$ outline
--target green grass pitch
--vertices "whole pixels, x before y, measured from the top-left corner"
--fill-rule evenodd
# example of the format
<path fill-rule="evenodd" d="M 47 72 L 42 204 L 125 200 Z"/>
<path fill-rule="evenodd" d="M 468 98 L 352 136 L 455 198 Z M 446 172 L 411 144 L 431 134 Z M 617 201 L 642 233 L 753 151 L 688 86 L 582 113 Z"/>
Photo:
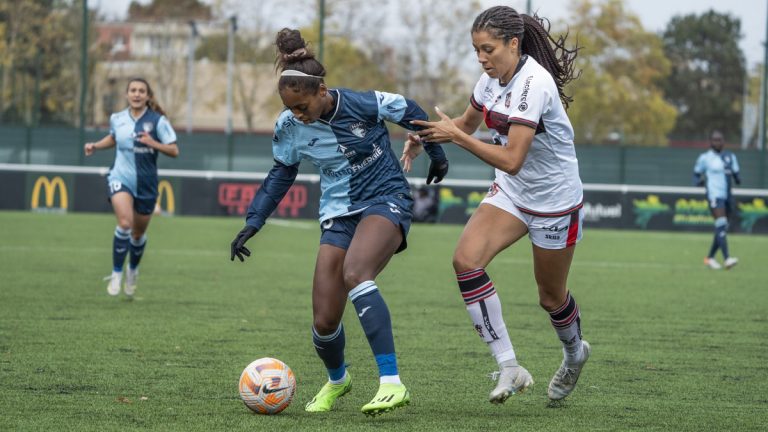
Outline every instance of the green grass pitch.
<path fill-rule="evenodd" d="M 102 277 L 111 271 L 112 214 L 45 214 L 0 211 L 0 430 L 13 430 L 312 431 L 445 431 L 514 430 L 565 431 L 632 430 L 645 431 L 764 430 L 768 421 L 768 237 L 731 235 L 730 247 L 742 261 L 733 271 L 706 271 L 701 262 L 710 242 L 710 234 L 587 230 L 577 250 L 568 285 L 581 306 L 584 337 L 594 346 L 592 356 L 574 393 L 563 404 L 548 406 L 545 387 L 561 360 L 560 344 L 538 303 L 532 272 L 530 244 L 526 238 L 499 256 L 488 269 L 497 286 L 518 358 L 537 381 L 531 392 L 515 396 L 499 407 L 486 402 L 493 384 L 486 376 L 496 368 L 487 348 L 477 337 L 461 300 L 451 268 L 451 254 L 462 227 L 446 225 L 414 225 L 407 251 L 395 257 L 377 281 L 391 311 L 402 378 L 412 393 L 412 405 L 372 420 L 358 411 L 374 394 L 378 385 L 375 364 L 351 305 L 346 313 L 347 357 L 355 381 L 353 390 L 330 413 L 309 415 L 302 408 L 327 378 L 311 344 L 311 281 L 320 228 L 313 221 L 271 223 L 248 244 L 254 255 L 244 264 L 229 261 L 229 243 L 243 223 L 239 218 L 156 217 L 152 220 L 136 301 L 108 297 Z M 267 356 L 280 358 L 293 368 L 299 386 L 293 403 L 284 413 L 269 417 L 252 414 L 239 399 L 236 380 L 251 360 Z"/>

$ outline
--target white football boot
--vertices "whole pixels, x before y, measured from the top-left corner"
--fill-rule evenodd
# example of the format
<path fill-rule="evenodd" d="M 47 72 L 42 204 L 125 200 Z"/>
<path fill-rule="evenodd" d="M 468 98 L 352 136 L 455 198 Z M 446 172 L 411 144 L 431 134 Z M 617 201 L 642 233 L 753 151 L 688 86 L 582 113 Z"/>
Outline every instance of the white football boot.
<path fill-rule="evenodd" d="M 107 287 L 107 291 L 109 295 L 114 296 L 119 295 L 121 288 L 122 272 L 117 272 L 113 271 L 111 275 L 106 277 L 105 280 L 109 280 L 109 283 Z"/>
<path fill-rule="evenodd" d="M 138 273 L 139 273 L 138 268 L 134 269 L 128 267 L 126 271 L 126 280 L 124 286 L 124 293 L 129 297 L 133 297 L 135 293 L 137 287 Z"/>
<path fill-rule="evenodd" d="M 504 366 L 500 365 L 500 369 L 498 373 L 498 385 L 490 392 L 489 399 L 490 403 L 499 404 L 504 403 L 509 396 L 518 393 L 522 393 L 534 384 L 532 376 L 526 369 L 521 366 Z"/>
<path fill-rule="evenodd" d="M 732 268 L 737 264 L 738 264 L 738 258 L 734 257 L 729 257 L 724 261 L 724 265 L 727 271 L 728 270 Z"/>
<path fill-rule="evenodd" d="M 573 391 L 578 380 L 581 372 L 591 353 L 591 348 L 587 341 L 582 341 L 583 347 L 583 355 L 579 362 L 572 364 L 567 363 L 564 359 L 548 386 L 548 395 L 549 399 L 554 401 L 563 399 Z"/>
<path fill-rule="evenodd" d="M 708 257 L 704 259 L 704 264 L 709 268 L 715 270 L 720 270 L 722 267 L 715 258 L 708 258 Z"/>

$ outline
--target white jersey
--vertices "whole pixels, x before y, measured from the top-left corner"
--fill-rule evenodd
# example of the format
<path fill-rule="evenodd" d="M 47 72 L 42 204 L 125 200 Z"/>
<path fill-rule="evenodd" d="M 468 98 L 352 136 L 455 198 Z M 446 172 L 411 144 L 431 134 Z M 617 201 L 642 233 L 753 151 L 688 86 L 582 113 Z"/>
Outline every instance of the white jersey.
<path fill-rule="evenodd" d="M 521 59 L 511 81 L 504 87 L 484 73 L 476 85 L 470 102 L 474 108 L 484 113 L 485 122 L 492 134 L 495 143 L 506 146 L 510 124 L 521 124 L 536 129 L 535 136 L 521 169 L 515 176 L 497 169 L 495 183 L 510 196 L 516 206 L 523 212 L 538 216 L 559 216 L 574 212 L 582 206 L 583 192 L 573 140 L 574 132 L 560 99 L 556 85 L 551 74 L 531 57 L 524 54 Z"/>

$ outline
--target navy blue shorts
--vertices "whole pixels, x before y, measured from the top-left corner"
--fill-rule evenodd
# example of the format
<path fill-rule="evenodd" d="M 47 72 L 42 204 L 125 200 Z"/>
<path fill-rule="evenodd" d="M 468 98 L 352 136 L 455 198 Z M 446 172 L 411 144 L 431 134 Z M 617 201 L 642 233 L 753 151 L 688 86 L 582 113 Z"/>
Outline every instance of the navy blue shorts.
<path fill-rule="evenodd" d="M 357 226 L 362 219 L 368 216 L 375 215 L 383 216 L 400 228 L 403 239 L 395 254 L 407 249 L 407 235 L 410 228 L 412 216 L 410 209 L 405 209 L 391 202 L 389 203 L 381 203 L 370 206 L 360 213 L 326 220 L 321 223 L 321 235 L 320 244 L 328 244 L 347 250 L 355 233 Z"/>
<path fill-rule="evenodd" d="M 731 208 L 732 204 L 730 199 L 717 198 L 715 199 L 710 199 L 709 202 L 710 210 L 713 211 L 719 208 L 725 209 L 727 215 L 731 212 Z"/>
<path fill-rule="evenodd" d="M 133 198 L 133 207 L 135 212 L 144 215 L 152 214 L 155 208 L 157 198 L 145 199 L 138 199 L 135 195 L 127 186 L 118 181 L 108 182 L 108 193 L 109 195 L 108 200 L 111 204 L 111 197 L 117 193 L 122 192 L 128 192 Z"/>

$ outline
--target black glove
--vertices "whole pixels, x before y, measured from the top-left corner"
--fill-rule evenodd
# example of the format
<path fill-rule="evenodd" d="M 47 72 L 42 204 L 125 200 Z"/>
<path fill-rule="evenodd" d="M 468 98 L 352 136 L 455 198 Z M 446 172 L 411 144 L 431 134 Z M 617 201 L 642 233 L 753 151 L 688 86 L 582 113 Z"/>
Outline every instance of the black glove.
<path fill-rule="evenodd" d="M 247 224 L 236 236 L 231 245 L 231 259 L 233 262 L 236 256 L 242 262 L 244 262 L 244 256 L 248 258 L 251 254 L 249 249 L 245 247 L 245 242 L 255 235 L 258 231 L 258 229 Z"/>
<path fill-rule="evenodd" d="M 430 165 L 426 182 L 427 184 L 431 184 L 433 180 L 435 184 L 439 183 L 448 173 L 449 163 L 447 159 L 439 161 L 432 160 Z"/>

